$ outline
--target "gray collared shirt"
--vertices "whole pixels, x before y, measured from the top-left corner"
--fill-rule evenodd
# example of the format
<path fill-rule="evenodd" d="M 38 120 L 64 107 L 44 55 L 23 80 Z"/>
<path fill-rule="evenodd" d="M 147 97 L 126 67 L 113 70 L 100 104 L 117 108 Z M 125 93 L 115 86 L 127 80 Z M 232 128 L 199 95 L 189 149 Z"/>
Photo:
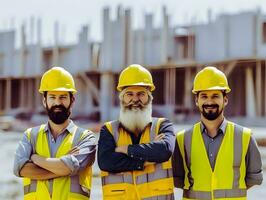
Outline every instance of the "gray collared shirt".
<path fill-rule="evenodd" d="M 71 170 L 71 175 L 77 174 L 79 170 L 84 168 L 88 165 L 92 165 L 95 159 L 96 145 L 96 141 L 95 137 L 93 133 L 89 131 L 78 143 L 77 146 L 79 149 L 79 153 L 76 155 L 72 155 L 68 154 L 63 156 L 60 158 Z M 30 158 L 32 154 L 33 149 L 32 145 L 28 139 L 25 132 L 19 144 L 15 153 L 14 165 L 13 169 L 15 176 L 20 176 L 20 171 L 26 162 L 30 162 Z M 71 120 L 69 124 L 64 131 L 55 139 L 52 134 L 48 123 L 46 123 L 44 130 L 45 134 L 47 135 L 47 139 L 51 156 L 51 157 L 55 157 L 57 151 L 64 139 L 68 134 L 73 134 L 75 125 Z"/>
<path fill-rule="evenodd" d="M 201 131 L 203 138 L 206 150 L 209 160 L 212 169 L 214 169 L 216 159 L 218 151 L 223 139 L 224 135 L 226 129 L 227 121 L 225 118 L 217 131 L 217 135 L 213 138 L 211 138 L 208 134 L 207 129 L 206 129 L 204 124 L 201 121 Z"/>
<path fill-rule="evenodd" d="M 262 168 L 262 163 L 260 153 L 256 142 L 253 136 L 251 136 L 245 160 L 246 162 L 246 175 L 245 180 L 248 187 L 261 184 L 263 179 Z M 213 138 L 209 136 L 205 127 L 203 123 L 201 123 L 201 130 L 206 150 L 212 170 L 214 168 L 218 151 L 223 140 L 228 120 L 224 119 L 224 120 L 220 126 L 217 131 L 217 135 Z M 173 175 L 174 179 L 175 187 L 183 188 L 184 184 L 185 173 L 184 169 L 182 156 L 177 142 L 176 143 L 174 153 L 172 157 Z"/>

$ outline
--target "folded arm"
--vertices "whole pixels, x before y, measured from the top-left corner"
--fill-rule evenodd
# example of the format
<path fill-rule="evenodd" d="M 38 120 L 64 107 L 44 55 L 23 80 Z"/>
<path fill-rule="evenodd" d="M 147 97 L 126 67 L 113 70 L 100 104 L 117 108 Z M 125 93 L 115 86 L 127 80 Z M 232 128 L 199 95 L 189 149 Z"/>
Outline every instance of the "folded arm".
<path fill-rule="evenodd" d="M 149 142 L 151 143 L 142 144 L 138 144 L 128 145 L 127 150 L 127 154 L 129 157 L 149 162 L 154 162 L 159 163 L 167 161 L 171 156 L 174 150 L 175 138 L 174 130 L 173 128 L 173 124 L 168 120 L 164 120 L 161 124 L 160 126 L 158 135 L 159 139 Z M 161 137 L 159 136 L 162 135 Z"/>
<path fill-rule="evenodd" d="M 144 161 L 139 160 L 132 158 L 128 156 L 123 153 L 117 152 L 115 152 L 116 146 L 116 144 L 112 135 L 105 126 L 103 126 L 100 132 L 100 136 L 98 146 L 98 154 L 97 152 L 98 158 L 98 164 L 101 170 L 102 170 L 114 173 L 136 170 L 143 170 L 144 166 Z"/>
<path fill-rule="evenodd" d="M 39 180 L 46 180 L 59 177 L 59 175 L 57 175 L 45 169 L 44 169 L 33 163 L 26 163 L 22 168 L 20 171 L 20 176 L 25 177 L 32 179 Z"/>

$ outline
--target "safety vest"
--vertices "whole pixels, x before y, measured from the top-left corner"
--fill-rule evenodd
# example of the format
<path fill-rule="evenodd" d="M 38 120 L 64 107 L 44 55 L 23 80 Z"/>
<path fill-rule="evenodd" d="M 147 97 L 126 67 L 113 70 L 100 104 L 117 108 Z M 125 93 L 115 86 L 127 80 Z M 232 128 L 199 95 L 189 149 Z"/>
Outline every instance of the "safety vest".
<path fill-rule="evenodd" d="M 173 178 L 172 173 L 171 158 L 168 161 L 161 163 L 154 164 L 146 166 L 143 171 L 133 171 L 117 173 L 112 173 L 101 171 L 103 194 L 103 199 L 108 200 L 136 200 L 145 199 L 145 200 L 158 198 L 162 200 L 170 199 L 170 200 L 174 199 L 173 188 Z M 117 145 L 117 146 L 128 145 L 133 144 L 130 136 L 123 128 L 119 127 L 119 121 L 112 121 L 105 124 L 109 131 L 113 136 Z M 163 119 L 164 118 L 153 118 L 152 125 L 146 128 L 144 132 L 141 136 L 140 143 L 148 143 L 153 140 L 158 133 L 160 125 Z"/>
<path fill-rule="evenodd" d="M 251 130 L 228 121 L 225 133 L 221 145 L 217 154 L 215 166 L 213 171 L 209 161 L 203 139 L 200 126 L 200 122 L 194 125 L 192 129 L 186 131 L 182 131 L 177 134 L 177 140 L 183 159 L 185 173 L 185 177 L 183 191 L 183 199 L 190 199 L 211 200 L 216 199 L 223 200 L 227 199 L 234 200 L 245 200 L 247 191 L 245 182 L 246 168 L 245 159 L 251 135 Z"/>
<path fill-rule="evenodd" d="M 87 167 L 78 173 L 77 175 L 60 177 L 48 180 L 34 180 L 27 178 L 23 178 L 24 190 L 24 199 L 27 200 L 88 200 L 90 196 L 91 181 L 91 177 L 92 171 L 91 166 L 87 166 Z M 31 128 L 26 131 L 27 136 L 33 147 L 33 152 L 45 157 L 51 157 L 50 153 L 49 146 L 47 139 L 47 135 L 44 130 L 45 124 L 37 127 Z M 83 129 L 75 126 L 72 134 L 70 133 L 64 138 L 56 153 L 56 158 L 60 158 L 60 157 L 65 155 L 88 133 L 88 130 Z"/>

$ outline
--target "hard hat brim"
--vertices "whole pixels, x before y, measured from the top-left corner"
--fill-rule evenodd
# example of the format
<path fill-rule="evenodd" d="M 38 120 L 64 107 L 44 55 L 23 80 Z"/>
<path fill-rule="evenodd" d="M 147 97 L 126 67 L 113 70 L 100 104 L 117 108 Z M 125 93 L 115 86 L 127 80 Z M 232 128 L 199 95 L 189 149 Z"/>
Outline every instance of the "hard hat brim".
<path fill-rule="evenodd" d="M 117 86 L 117 90 L 121 92 L 123 89 L 123 88 L 132 86 L 136 86 L 149 87 L 150 89 L 150 91 L 154 91 L 155 90 L 155 86 L 151 84 L 143 83 L 137 83 L 135 84 L 121 85 Z"/>
<path fill-rule="evenodd" d="M 49 91 L 53 91 L 66 92 L 70 92 L 74 94 L 78 92 L 77 91 L 73 89 L 63 88 L 58 88 L 50 90 L 45 90 L 39 89 L 39 92 L 43 94 L 43 93 L 47 91 L 48 92 Z"/>
<path fill-rule="evenodd" d="M 213 87 L 206 89 L 202 90 L 198 89 L 193 89 L 192 92 L 193 94 L 197 94 L 199 92 L 204 91 L 219 90 L 223 90 L 227 93 L 228 93 L 232 90 L 231 89 L 226 87 L 222 87 L 216 86 L 217 87 Z"/>

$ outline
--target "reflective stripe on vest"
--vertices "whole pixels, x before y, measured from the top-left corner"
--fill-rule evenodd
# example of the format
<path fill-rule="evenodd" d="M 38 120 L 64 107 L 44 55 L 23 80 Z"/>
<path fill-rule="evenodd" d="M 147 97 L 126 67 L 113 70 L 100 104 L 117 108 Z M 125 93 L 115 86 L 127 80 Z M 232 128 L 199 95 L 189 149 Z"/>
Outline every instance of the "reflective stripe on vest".
<path fill-rule="evenodd" d="M 79 181 L 79 175 L 69 176 L 70 180 L 70 193 L 76 193 L 82 195 L 86 197 L 90 197 L 90 189 L 87 188 L 82 188 Z M 45 125 L 41 125 L 41 126 L 28 129 L 29 131 L 28 135 L 30 135 L 30 141 L 33 147 L 33 153 L 36 153 L 36 145 L 39 133 L 43 133 Z M 73 131 L 74 137 L 72 141 L 72 145 L 71 148 L 72 148 L 77 145 L 79 141 L 83 134 L 84 134 L 88 131 L 87 130 L 79 128 L 80 127 L 75 126 Z M 30 178 L 30 184 L 26 185 L 24 185 L 24 195 L 34 192 L 36 192 L 37 188 L 38 181 L 36 180 L 31 180 Z M 48 183 L 47 188 L 49 192 L 50 196 L 52 196 L 53 192 L 53 188 L 54 180 L 52 179 L 48 181 Z M 58 147 L 58 151 L 59 149 L 61 147 Z M 84 190 L 86 189 L 86 193 Z"/>
<path fill-rule="evenodd" d="M 143 198 L 142 200 L 174 200 L 174 195 L 172 194 L 168 194 L 170 195 L 162 195 L 154 197 Z"/>
<path fill-rule="evenodd" d="M 245 156 L 243 154 L 243 141 L 248 144 L 249 139 L 244 141 L 244 133 L 250 138 L 250 130 L 242 127 L 229 121 L 227 126 L 228 126 L 234 130 L 233 134 L 233 167 L 232 165 L 233 171 L 233 175 L 232 188 L 228 189 L 222 189 L 214 188 L 212 191 L 203 191 L 195 190 L 193 186 L 194 182 L 191 171 L 191 158 L 192 138 L 195 130 L 200 130 L 195 128 L 196 126 L 200 126 L 200 123 L 196 124 L 193 128 L 181 133 L 180 135 L 184 135 L 184 139 L 183 143 L 184 147 L 184 151 L 181 150 L 181 154 L 183 155 L 185 161 L 187 174 L 187 180 L 189 184 L 188 189 L 184 189 L 183 197 L 191 199 L 207 199 L 205 200 L 216 198 L 229 198 L 246 197 L 247 192 L 245 188 L 239 188 L 240 177 L 241 175 L 240 171 L 240 167 L 242 163 Z M 213 190 L 213 198 L 212 196 L 212 192 Z M 245 150 L 247 147 L 245 145 Z M 223 139 L 225 139 L 225 135 Z M 218 158 L 218 153 L 217 156 Z"/>

